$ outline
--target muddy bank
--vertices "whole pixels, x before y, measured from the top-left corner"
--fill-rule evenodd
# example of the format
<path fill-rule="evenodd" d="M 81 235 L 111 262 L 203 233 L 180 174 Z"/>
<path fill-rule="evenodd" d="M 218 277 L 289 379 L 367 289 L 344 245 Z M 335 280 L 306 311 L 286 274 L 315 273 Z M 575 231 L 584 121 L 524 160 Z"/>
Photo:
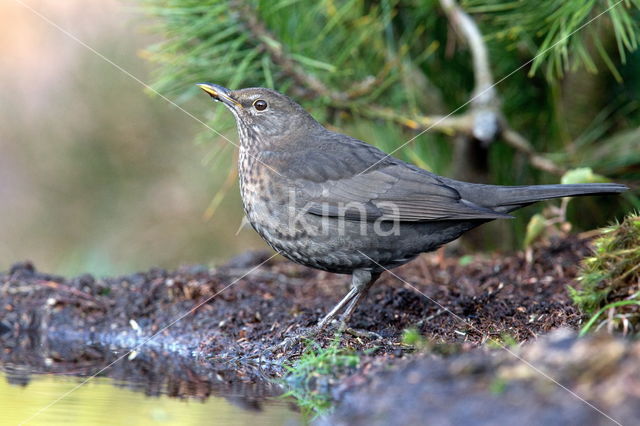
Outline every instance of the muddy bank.
<path fill-rule="evenodd" d="M 158 269 L 121 277 L 97 279 L 89 275 L 68 279 L 39 272 L 29 263 L 16 264 L 9 272 L 0 274 L 0 319 L 13 335 L 30 330 L 44 335 L 65 331 L 88 333 L 83 339 L 123 347 L 131 347 L 162 331 L 144 345 L 159 350 L 168 350 L 220 360 L 237 359 L 256 354 L 302 328 L 311 326 L 348 291 L 349 277 L 316 271 L 276 258 L 256 267 L 270 255 L 265 253 L 249 253 L 220 268 L 186 267 L 172 272 Z M 588 251 L 588 242 L 574 237 L 557 241 L 535 250 L 529 263 L 523 253 L 507 256 L 462 258 L 430 253 L 395 271 L 409 285 L 386 273 L 356 312 L 351 323 L 353 327 L 376 332 L 386 338 L 383 343 L 394 346 L 405 328 L 416 327 L 429 341 L 477 345 L 490 337 L 508 335 L 517 341 L 523 341 L 563 325 L 575 328 L 580 317 L 569 300 L 565 287 L 573 282 L 579 261 Z M 276 362 L 283 354 L 277 353 L 266 357 Z"/>
<path fill-rule="evenodd" d="M 29 263 L 16 264 L 11 270 L 0 274 L 0 340 L 2 364 L 19 365 L 20 359 L 51 373 L 88 375 L 117 360 L 103 375 L 140 375 L 143 390 L 151 394 L 161 388 L 196 389 L 195 395 L 225 394 L 234 386 L 241 386 L 239 401 L 252 408 L 261 396 L 278 394 L 283 390 L 268 381 L 283 374 L 283 364 L 301 354 L 302 346 L 271 354 L 266 348 L 313 324 L 348 291 L 349 277 L 316 271 L 277 258 L 260 265 L 271 253 L 248 253 L 219 268 L 185 267 L 174 271 L 156 270 L 119 277 L 97 278 L 87 275 L 69 279 L 42 273 Z M 416 399 L 442 395 L 442 420 L 449 410 L 473 414 L 450 402 L 457 398 L 460 405 L 469 397 L 479 408 L 493 400 L 497 366 L 508 366 L 512 359 L 487 353 L 485 342 L 494 338 L 517 345 L 561 327 L 576 330 L 581 318 L 567 296 L 566 286 L 574 283 L 579 260 L 589 253 L 589 241 L 572 236 L 535 249 L 528 260 L 525 254 L 461 257 L 432 253 L 394 271 L 405 283 L 386 273 L 352 318 L 351 326 L 380 334 L 384 339 L 372 341 L 345 335 L 340 343 L 362 355 L 361 367 L 344 372 L 332 382 L 331 391 L 338 405 L 332 421 L 366 422 L 367 403 L 377 394 L 379 407 L 404 406 L 398 402 L 407 400 L 405 409 L 438 411 Z M 532 397 L 531 411 L 547 407 L 536 399 L 537 385 L 504 384 L 510 396 L 496 415 L 507 415 L 511 405 L 525 404 Z M 404 329 L 414 329 L 439 350 L 416 353 L 400 341 Z M 452 365 L 468 366 L 469 371 L 486 371 L 488 375 L 448 373 Z M 569 411 L 571 400 L 550 397 L 549 402 Z M 327 344 L 333 336 L 320 336 L 319 344 Z M 396 387 L 377 388 L 387 381 Z M 444 352 L 457 354 L 452 357 L 441 357 Z M 138 346 L 135 354 L 127 353 Z"/>

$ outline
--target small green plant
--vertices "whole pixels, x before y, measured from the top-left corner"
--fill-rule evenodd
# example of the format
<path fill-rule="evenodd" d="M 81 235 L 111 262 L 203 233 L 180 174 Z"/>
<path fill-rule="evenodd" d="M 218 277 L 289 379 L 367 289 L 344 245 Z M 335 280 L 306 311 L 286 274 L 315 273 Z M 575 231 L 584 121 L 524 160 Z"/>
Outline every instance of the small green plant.
<path fill-rule="evenodd" d="M 639 323 L 640 315 L 640 217 L 637 213 L 626 217 L 622 223 L 613 225 L 603 230 L 601 236 L 594 241 L 594 255 L 583 260 L 578 279 L 580 286 L 567 288 L 573 301 L 583 313 L 589 317 L 581 332 L 582 336 L 594 327 L 598 328 L 606 323 L 610 330 L 621 329 L 625 332 L 630 332 Z"/>
<path fill-rule="evenodd" d="M 507 382 L 502 378 L 497 377 L 490 383 L 489 388 L 490 392 L 496 395 L 500 395 L 505 393 L 507 385 Z"/>
<path fill-rule="evenodd" d="M 424 348 L 427 344 L 424 338 L 416 328 L 410 328 L 404 330 L 402 336 L 402 344 L 408 346 L 414 347 L 418 349 Z"/>
<path fill-rule="evenodd" d="M 407 346 L 418 352 L 427 353 L 439 356 L 446 357 L 458 354 L 462 352 L 463 348 L 461 344 L 456 342 L 438 341 L 432 341 L 420 333 L 419 329 L 414 326 L 403 331 L 401 342 L 404 346 Z"/>
<path fill-rule="evenodd" d="M 299 359 L 287 368 L 288 373 L 284 379 L 284 383 L 290 389 L 282 396 L 294 398 L 305 416 L 310 416 L 314 417 L 325 413 L 331 408 L 332 402 L 330 394 L 330 388 L 333 381 L 339 376 L 350 370 L 357 368 L 360 362 L 359 355 L 348 349 L 340 347 L 340 340 L 336 337 L 327 348 L 323 348 L 316 342 L 309 340 L 307 347 Z"/>
<path fill-rule="evenodd" d="M 518 345 L 518 342 L 516 338 L 507 332 L 502 332 L 499 337 L 495 338 L 490 338 L 487 342 L 487 347 L 494 349 L 502 349 L 506 347 L 514 347 Z"/>
<path fill-rule="evenodd" d="M 475 260 L 475 256 L 471 255 L 465 255 L 461 257 L 460 257 L 458 262 L 460 266 L 464 267 L 465 266 L 472 264 Z"/>

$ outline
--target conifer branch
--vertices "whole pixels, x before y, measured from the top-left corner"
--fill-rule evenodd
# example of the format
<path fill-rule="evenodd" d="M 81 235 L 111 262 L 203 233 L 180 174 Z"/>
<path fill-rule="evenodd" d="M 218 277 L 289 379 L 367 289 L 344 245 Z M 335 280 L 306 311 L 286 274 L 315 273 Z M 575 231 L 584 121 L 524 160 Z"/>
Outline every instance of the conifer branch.
<path fill-rule="evenodd" d="M 352 109 L 349 103 L 367 94 L 383 82 L 393 68 L 399 66 L 400 58 L 388 61 L 376 76 L 368 76 L 358 82 L 349 85 L 350 89 L 342 92 L 331 89 L 313 75 L 306 72 L 285 50 L 282 44 L 275 35 L 270 32 L 251 6 L 241 1 L 234 1 L 230 4 L 256 42 L 260 44 L 262 49 L 268 54 L 273 62 L 279 66 L 283 73 L 292 79 L 296 84 L 296 88 L 309 97 L 327 97 L 335 107 L 346 109 Z"/>
<path fill-rule="evenodd" d="M 488 51 L 481 32 L 473 19 L 459 7 L 455 0 L 440 0 L 441 6 L 453 27 L 459 35 L 468 45 L 472 56 L 475 85 L 472 95 L 471 108 L 469 113 L 473 115 L 473 123 L 469 133 L 476 139 L 481 141 L 485 144 L 489 144 L 499 136 L 501 123 L 501 114 L 498 100 L 490 67 Z"/>
<path fill-rule="evenodd" d="M 357 98 L 368 91 L 383 79 L 391 65 L 385 67 L 377 77 L 370 77 L 358 83 L 351 85 L 352 90 L 343 92 L 331 89 L 315 76 L 307 72 L 290 56 L 276 36 L 270 32 L 252 8 L 244 2 L 232 1 L 231 6 L 254 39 L 286 76 L 292 79 L 302 94 L 311 97 L 328 99 L 333 107 L 349 111 L 355 114 L 375 119 L 383 119 L 393 121 L 407 128 L 417 131 L 431 130 L 440 132 L 448 135 L 465 134 L 487 144 L 501 137 L 507 144 L 528 157 L 530 164 L 537 169 L 554 174 L 563 174 L 564 170 L 550 160 L 535 152 L 531 143 L 508 126 L 502 115 L 490 68 L 488 50 L 481 33 L 473 19 L 460 8 L 454 0 L 441 0 L 441 5 L 453 26 L 469 45 L 472 55 L 475 85 L 472 97 L 471 107 L 468 112 L 452 116 L 429 116 L 423 115 L 411 117 L 398 113 L 393 109 L 370 103 L 364 106 L 358 105 Z"/>
<path fill-rule="evenodd" d="M 509 145 L 521 153 L 527 156 L 531 165 L 539 170 L 558 175 L 563 175 L 567 171 L 536 152 L 530 142 L 522 135 L 511 128 L 501 112 L 499 101 L 491 71 L 488 50 L 482 34 L 474 20 L 464 11 L 458 5 L 455 0 L 440 0 L 440 4 L 452 25 L 468 44 L 472 57 L 475 82 L 475 87 L 472 95 L 471 108 L 469 112 L 465 114 L 470 116 L 466 120 L 458 118 L 455 122 L 462 125 L 461 131 L 465 131 L 484 143 L 489 143 L 500 137 Z"/>
<path fill-rule="evenodd" d="M 231 6 L 254 39 L 271 58 L 273 62 L 279 66 L 283 73 L 292 78 L 299 88 L 306 92 L 311 92 L 312 96 L 326 96 L 335 101 L 344 101 L 343 96 L 338 93 L 331 90 L 318 79 L 314 76 L 308 73 L 294 60 L 287 54 L 281 42 L 266 27 L 251 7 L 251 6 L 241 1 L 232 1 Z"/>

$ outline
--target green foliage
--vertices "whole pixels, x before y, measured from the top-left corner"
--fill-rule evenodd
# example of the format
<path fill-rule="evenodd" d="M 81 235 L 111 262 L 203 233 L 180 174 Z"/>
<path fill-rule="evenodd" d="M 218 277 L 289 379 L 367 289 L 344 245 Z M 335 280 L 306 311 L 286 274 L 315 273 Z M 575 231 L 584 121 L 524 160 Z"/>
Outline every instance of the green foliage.
<path fill-rule="evenodd" d="M 472 255 L 465 255 L 460 257 L 458 262 L 460 266 L 467 266 L 473 264 L 475 260 L 475 257 Z"/>
<path fill-rule="evenodd" d="M 288 373 L 284 379 L 284 383 L 289 389 L 284 397 L 293 397 L 305 414 L 314 416 L 322 414 L 331 408 L 330 385 L 333 379 L 349 370 L 356 369 L 360 362 L 360 357 L 355 353 L 340 347 L 340 341 L 337 337 L 327 348 L 323 348 L 313 341 L 309 341 L 307 347 L 299 359 L 287 367 Z"/>
<path fill-rule="evenodd" d="M 568 184 L 591 183 L 603 183 L 610 182 L 610 179 L 600 175 L 593 173 L 592 169 L 588 167 L 584 167 L 570 170 L 562 176 L 561 181 L 562 184 Z"/>
<path fill-rule="evenodd" d="M 597 72 L 598 68 L 594 53 L 600 56 L 601 61 L 620 83 L 622 78 L 606 46 L 610 37 L 614 39 L 620 59 L 624 62 L 628 53 L 637 50 L 640 31 L 638 8 L 640 10 L 640 0 L 553 0 L 542 2 L 519 0 L 465 0 L 464 4 L 471 13 L 483 13 L 489 16 L 494 28 L 491 36 L 499 40 L 506 40 L 514 48 L 521 44 L 528 45 L 534 58 L 528 74 L 533 75 L 543 67 L 548 79 L 553 80 L 582 65 L 590 72 Z M 587 26 L 591 26 L 588 31 L 580 31 Z"/>
<path fill-rule="evenodd" d="M 265 53 L 265 45 L 286 53 L 291 60 L 303 70 L 321 80 L 325 86 L 335 91 L 345 92 L 353 88 L 354 82 L 361 81 L 373 75 L 382 75 L 381 82 L 358 101 L 364 103 L 384 95 L 387 87 L 401 79 L 403 68 L 396 65 L 407 55 L 410 42 L 424 35 L 424 26 L 414 21 L 394 37 L 389 33 L 392 10 L 396 2 L 390 2 L 387 7 L 353 0 L 338 3 L 331 1 L 306 2 L 286 0 L 241 2 L 212 0 L 142 0 L 149 12 L 159 17 L 166 40 L 149 48 L 150 58 L 160 63 L 155 88 L 166 93 L 183 93 L 188 83 L 213 79 L 230 87 L 250 86 L 254 85 L 273 86 L 277 83 L 279 90 L 284 91 L 294 83 L 292 75 L 273 62 L 279 59 Z M 411 61 L 418 65 L 432 53 L 424 50 Z M 401 101 L 416 95 L 415 90 L 407 90 Z M 418 89 L 408 78 L 406 84 Z M 426 18 L 426 9 L 419 14 Z M 329 102 L 326 97 L 319 102 Z"/>
<path fill-rule="evenodd" d="M 583 260 L 579 276 L 580 288 L 569 287 L 569 292 L 572 299 L 582 312 L 591 317 L 582 330 L 582 334 L 590 331 L 605 312 L 610 311 L 608 317 L 605 321 L 613 321 L 623 328 L 638 324 L 640 300 L 640 216 L 633 214 L 626 217 L 622 223 L 613 225 L 602 230 L 601 236 L 594 241 L 594 255 Z"/>
<path fill-rule="evenodd" d="M 548 225 L 547 219 L 541 214 L 536 214 L 532 216 L 527 225 L 525 237 L 524 242 L 524 247 L 530 247 L 534 241 L 536 241 L 544 232 Z"/>
<path fill-rule="evenodd" d="M 637 312 L 640 305 L 640 293 L 636 293 L 631 300 L 625 300 L 609 303 L 596 312 L 587 322 L 580 331 L 579 335 L 583 336 L 593 329 L 594 325 L 601 319 L 601 315 L 608 311 L 613 313 L 612 314 L 609 319 L 605 320 L 614 326 L 623 330 L 628 329 L 630 322 L 630 314 L 619 312 L 626 307 L 636 307 L 631 316 L 636 324 L 638 315 Z M 600 324 L 605 324 L 601 320 Z"/>
<path fill-rule="evenodd" d="M 507 383 L 504 379 L 496 377 L 492 381 L 489 386 L 489 391 L 494 394 L 497 395 L 501 395 L 505 392 L 507 387 Z"/>

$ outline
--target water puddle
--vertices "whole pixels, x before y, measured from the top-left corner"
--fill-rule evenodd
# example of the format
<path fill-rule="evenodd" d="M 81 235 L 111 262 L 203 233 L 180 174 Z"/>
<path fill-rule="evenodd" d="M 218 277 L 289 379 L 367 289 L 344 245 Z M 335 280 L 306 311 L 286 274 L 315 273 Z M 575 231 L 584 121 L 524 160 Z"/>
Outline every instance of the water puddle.
<path fill-rule="evenodd" d="M 97 346 L 73 345 L 68 342 L 42 341 L 36 336 L 20 336 L 20 339 L 0 339 L 0 411 L 3 424 L 19 424 L 28 420 L 28 424 L 40 425 L 67 424 L 133 424 L 137 425 L 156 424 L 213 424 L 236 425 L 254 424 L 277 425 L 298 424 L 301 418 L 292 403 L 279 397 L 283 389 L 270 381 L 256 378 L 255 374 L 225 366 L 212 367 L 211 363 L 169 353 L 142 352 L 133 357 L 126 357 L 116 363 L 99 376 L 78 387 L 88 377 L 115 360 L 125 352 Z"/>

